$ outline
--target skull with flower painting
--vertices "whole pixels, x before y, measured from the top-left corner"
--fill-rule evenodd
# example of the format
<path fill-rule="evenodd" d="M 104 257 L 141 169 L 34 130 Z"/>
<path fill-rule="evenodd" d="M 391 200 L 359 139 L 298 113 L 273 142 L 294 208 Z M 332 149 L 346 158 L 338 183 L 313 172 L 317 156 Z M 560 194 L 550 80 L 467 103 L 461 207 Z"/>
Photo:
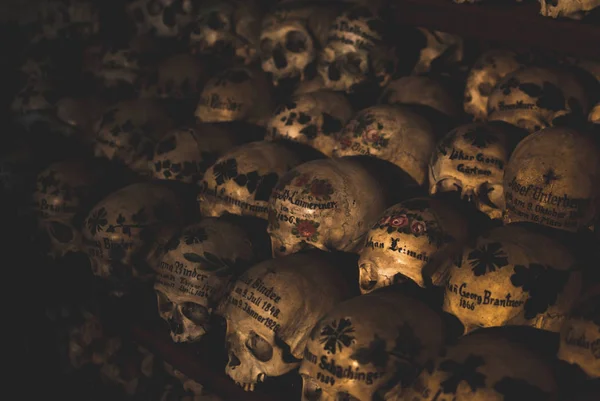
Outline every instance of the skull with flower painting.
<path fill-rule="evenodd" d="M 254 390 L 255 384 L 263 381 L 267 377 L 280 376 L 298 367 L 300 362 L 312 328 L 323 315 L 350 295 L 342 275 L 329 258 L 320 251 L 313 250 L 306 253 L 299 253 L 265 261 L 255 265 L 242 274 L 235 282 L 229 293 L 224 299 L 219 312 L 227 321 L 226 341 L 229 360 L 225 371 L 232 379 L 246 390 Z"/>
<path fill-rule="evenodd" d="M 335 306 L 314 326 L 305 350 L 299 372 L 303 379 L 302 401 L 369 400 L 383 399 L 389 393 L 393 394 L 410 385 L 425 365 L 436 357 L 443 344 L 445 330 L 440 316 L 426 305 L 416 299 L 406 296 L 396 289 L 387 288 L 347 300 Z"/>
<path fill-rule="evenodd" d="M 196 342 L 209 330 L 211 314 L 227 291 L 231 280 L 244 271 L 255 259 L 251 243 L 244 231 L 230 223 L 214 218 L 204 218 L 200 223 L 189 225 L 167 242 L 166 251 L 159 264 L 154 286 L 158 299 L 158 308 L 161 318 L 168 323 L 173 342 Z"/>
<path fill-rule="evenodd" d="M 438 268 L 449 258 L 453 257 L 467 240 L 467 223 L 465 217 L 441 200 L 425 198 L 412 198 L 386 209 L 367 234 L 359 259 L 360 285 L 361 292 L 365 293 L 409 279 L 424 287 L 431 281 Z"/>
<path fill-rule="evenodd" d="M 473 243 L 464 247 L 459 255 L 453 261 L 449 261 L 445 272 L 447 279 L 443 309 L 457 317 L 463 325 L 466 333 L 481 327 L 489 327 L 511 325 L 529 326 L 558 333 L 581 290 L 581 273 L 576 269 L 574 257 L 568 249 L 552 238 L 519 225 L 509 225 L 493 229 L 481 236 Z"/>

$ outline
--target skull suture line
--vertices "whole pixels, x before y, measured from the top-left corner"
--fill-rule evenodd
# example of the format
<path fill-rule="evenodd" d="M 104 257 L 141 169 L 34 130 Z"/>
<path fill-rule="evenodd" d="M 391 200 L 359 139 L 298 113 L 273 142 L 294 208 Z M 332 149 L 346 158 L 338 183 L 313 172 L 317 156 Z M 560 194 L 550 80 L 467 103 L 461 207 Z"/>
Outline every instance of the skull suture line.
<path fill-rule="evenodd" d="M 420 185 L 424 185 L 427 178 L 427 167 L 430 156 L 434 150 L 436 140 L 432 126 L 426 119 L 404 107 L 391 105 L 377 105 L 362 110 L 348 123 L 337 137 L 337 145 L 333 153 L 336 157 L 356 155 L 366 155 L 389 161 L 399 167 L 411 177 Z"/>
<path fill-rule="evenodd" d="M 90 257 L 93 274 L 107 280 L 113 295 L 122 296 L 129 288 L 133 279 L 144 281 L 151 277 L 165 242 L 174 234 L 175 228 L 182 219 L 182 203 L 171 190 L 158 184 L 140 183 L 130 185 L 112 193 L 95 205 L 84 222 L 83 235 L 84 247 Z"/>
<path fill-rule="evenodd" d="M 326 156 L 331 156 L 335 145 L 335 136 L 351 118 L 353 113 L 350 102 L 341 94 L 324 90 L 294 96 L 287 102 L 277 108 L 267 126 L 267 140 L 272 140 L 278 138 L 283 138 L 308 145 L 318 150 Z"/>
<path fill-rule="evenodd" d="M 178 54 L 169 57 L 161 62 L 158 66 L 144 81 L 144 86 L 139 97 L 155 98 L 180 99 L 196 99 L 203 87 L 207 78 L 206 66 L 194 57 L 188 54 Z"/>
<path fill-rule="evenodd" d="M 137 31 L 138 35 L 149 33 L 159 37 L 175 37 L 181 35 L 183 31 L 193 20 L 198 10 L 198 0 L 130 0 L 127 6 L 127 11 L 137 27 Z"/>
<path fill-rule="evenodd" d="M 397 67 L 396 51 L 390 44 L 385 22 L 375 9 L 371 9 L 365 5 L 358 5 L 345 12 L 335 19 L 331 27 L 325 48 L 321 51 L 318 70 L 325 84 L 325 88 L 338 91 L 353 92 L 358 85 L 375 83 L 380 86 L 386 86 Z"/>
<path fill-rule="evenodd" d="M 565 17 L 577 20 L 581 20 L 589 13 L 600 6 L 600 0 L 538 0 L 540 3 L 540 14 L 551 18 Z"/>
<path fill-rule="evenodd" d="M 504 190 L 506 205 L 504 223 L 524 221 L 573 232 L 590 225 L 596 217 L 600 190 L 597 185 L 600 180 L 600 155 L 592 139 L 588 136 L 569 128 L 548 128 L 527 136 L 517 145 L 506 166 L 504 177 Z"/>
<path fill-rule="evenodd" d="M 239 275 L 253 262 L 255 258 L 250 240 L 240 228 L 216 218 L 204 218 L 201 222 L 186 227 L 166 244 L 167 250 L 160 262 L 154 287 L 157 294 L 159 314 L 169 325 L 172 339 L 176 342 L 191 342 L 199 340 L 209 328 L 209 321 L 213 310 L 229 288 L 232 277 Z"/>
<path fill-rule="evenodd" d="M 431 157 L 429 164 L 429 190 L 430 194 L 441 192 L 457 191 L 463 199 L 473 203 L 476 208 L 493 219 L 501 218 L 505 208 L 503 179 L 505 166 L 508 160 L 514 139 L 510 138 L 511 132 L 507 131 L 504 127 L 492 124 L 473 123 L 460 126 L 451 131 L 443 138 L 439 142 Z"/>
<path fill-rule="evenodd" d="M 300 253 L 262 262 L 252 267 L 239 277 L 221 306 L 220 313 L 227 321 L 226 341 L 229 357 L 226 373 L 235 381 L 247 390 L 254 390 L 255 383 L 264 381 L 266 376 L 280 376 L 298 367 L 311 330 L 320 318 L 337 304 L 347 298 L 349 293 L 339 272 L 319 250 L 304 254 Z"/>
<path fill-rule="evenodd" d="M 333 307 L 315 326 L 305 349 L 299 372 L 303 380 L 302 401 L 332 401 L 336 400 L 369 401 L 383 398 L 388 393 L 395 394 L 411 384 L 423 367 L 437 355 L 443 344 L 445 330 L 439 315 L 419 301 L 388 288 L 345 301 Z"/>
<path fill-rule="evenodd" d="M 268 213 L 267 205 L 272 191 L 281 176 L 300 162 L 298 156 L 281 144 L 267 141 L 260 141 L 246 144 L 238 147 L 226 153 L 217 160 L 215 164 L 208 168 L 204 176 L 199 197 L 201 215 L 218 217 L 226 213 L 251 216 L 267 219 Z"/>
<path fill-rule="evenodd" d="M 553 239 L 516 225 L 510 225 L 497 228 L 478 238 L 474 244 L 464 247 L 462 253 L 453 261 L 448 261 L 448 278 L 443 309 L 457 317 L 464 326 L 466 333 L 480 327 L 489 327 L 511 325 L 529 326 L 557 333 L 581 290 L 581 273 L 574 269 L 575 259 L 569 250 Z"/>
<path fill-rule="evenodd" d="M 281 177 L 269 200 L 269 224 L 267 229 L 271 239 L 273 254 L 279 256 L 294 253 L 306 247 L 313 247 L 323 250 L 336 250 L 350 252 L 356 251 L 362 244 L 363 238 L 370 226 L 385 208 L 387 201 L 386 196 L 377 179 L 356 160 L 349 158 L 311 161 L 300 165 Z"/>
<path fill-rule="evenodd" d="M 367 234 L 359 259 L 360 277 L 360 287 L 362 294 L 408 279 L 412 280 L 422 287 L 426 287 L 426 280 L 431 281 L 437 270 L 448 258 L 452 258 L 467 240 L 467 220 L 451 207 L 439 200 L 424 198 L 414 198 L 395 205 L 385 211 Z"/>

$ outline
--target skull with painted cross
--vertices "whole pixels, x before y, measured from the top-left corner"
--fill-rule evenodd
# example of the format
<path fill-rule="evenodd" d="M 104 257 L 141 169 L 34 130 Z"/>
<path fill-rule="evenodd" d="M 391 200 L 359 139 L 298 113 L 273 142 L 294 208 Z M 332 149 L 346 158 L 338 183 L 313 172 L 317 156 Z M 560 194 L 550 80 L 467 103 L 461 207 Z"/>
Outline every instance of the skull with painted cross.
<path fill-rule="evenodd" d="M 209 216 L 198 223 L 187 226 L 173 237 L 167 244 L 166 251 L 159 264 L 154 286 L 158 299 L 159 314 L 169 325 L 171 337 L 176 342 L 196 342 L 209 330 L 211 313 L 229 288 L 230 281 L 251 265 L 255 258 L 250 240 L 241 229 L 230 223 Z"/>
<path fill-rule="evenodd" d="M 182 219 L 182 202 L 174 192 L 162 185 L 151 183 L 140 183 L 127 186 L 108 195 L 94 206 L 85 219 L 83 231 L 83 245 L 89 256 L 94 275 L 105 280 L 112 295 L 121 296 L 127 292 L 134 281 L 146 281 L 151 278 L 167 241 L 171 238 Z"/>
<path fill-rule="evenodd" d="M 368 229 L 386 207 L 388 201 L 387 196 L 376 177 L 357 160 L 352 158 L 313 160 L 298 166 L 280 178 L 269 200 L 268 232 L 271 239 L 273 255 L 278 256 L 290 254 L 307 247 L 312 247 L 327 251 L 334 250 L 349 252 L 357 251 L 360 246 Z"/>
<path fill-rule="evenodd" d="M 564 17 L 576 20 L 581 20 L 588 14 L 600 6 L 600 1 L 596 0 L 538 0 L 540 4 L 540 14 L 547 17 L 555 18 Z"/>
<path fill-rule="evenodd" d="M 151 72 L 144 79 L 143 87 L 141 91 L 140 97 L 166 99 L 197 99 L 199 94 L 208 78 L 206 65 L 194 57 L 188 54 L 177 54 L 171 56 L 160 62 L 155 70 Z"/>
<path fill-rule="evenodd" d="M 440 401 L 444 400 L 471 401 L 543 400 L 554 401 L 558 400 L 556 379 L 549 363 L 525 346 L 507 338 L 503 333 L 494 332 L 489 329 L 483 329 L 460 338 L 457 343 L 449 347 L 437 357 L 433 365 L 423 370 L 412 386 L 396 396 L 387 398 L 387 401 L 409 400 L 414 401 Z"/>
<path fill-rule="evenodd" d="M 339 271 L 324 254 L 314 250 L 308 253 L 299 253 L 262 262 L 250 268 L 236 280 L 229 294 L 224 299 L 219 312 L 227 321 L 226 343 L 229 356 L 226 372 L 234 381 L 251 392 L 257 382 L 262 382 L 267 377 L 280 376 L 298 367 L 300 363 L 311 330 L 318 320 L 337 304 L 350 296 Z"/>
<path fill-rule="evenodd" d="M 213 165 L 207 169 L 202 182 L 199 197 L 200 211 L 203 216 L 210 216 L 217 217 L 226 213 L 247 216 L 252 216 L 267 219 L 269 197 L 280 177 L 293 167 L 301 162 L 299 156 L 282 144 L 268 141 L 258 141 L 239 146 L 224 154 Z"/>
<path fill-rule="evenodd" d="M 548 128 L 527 136 L 517 145 L 506 166 L 504 177 L 504 190 L 506 205 L 504 223 L 521 222 L 530 222 L 558 229 L 575 232 L 581 228 L 589 226 L 597 215 L 599 189 L 597 184 L 600 180 L 600 154 L 594 143 L 593 139 L 586 135 L 570 128 Z"/>
<path fill-rule="evenodd" d="M 138 35 L 149 33 L 158 37 L 176 37 L 181 35 L 186 27 L 193 21 L 198 11 L 199 3 L 197 0 L 129 0 L 126 6 L 126 11 L 135 24 Z"/>
<path fill-rule="evenodd" d="M 425 185 L 427 177 L 428 163 L 430 156 L 435 148 L 436 139 L 432 125 L 424 118 L 405 107 L 393 105 L 377 105 L 362 110 L 354 116 L 337 137 L 337 144 L 334 150 L 334 156 L 339 157 L 355 155 L 362 155 L 371 156 L 391 162 L 407 173 L 420 185 Z"/>
<path fill-rule="evenodd" d="M 470 202 L 479 210 L 494 219 L 500 219 L 505 208 L 503 179 L 505 167 L 516 139 L 511 137 L 513 133 L 506 127 L 492 123 L 472 123 L 457 127 L 445 135 L 439 142 L 432 154 L 429 164 L 429 191 L 431 195 L 440 192 L 458 192 L 462 198 Z"/>
<path fill-rule="evenodd" d="M 337 400 L 368 401 L 381 399 L 392 390 L 396 391 L 410 385 L 425 365 L 436 357 L 444 342 L 444 326 L 439 315 L 422 302 L 401 293 L 396 289 L 388 288 L 350 299 L 337 305 L 315 325 L 306 346 L 299 372 L 303 380 L 302 401 L 332 401 Z"/>
<path fill-rule="evenodd" d="M 529 326 L 553 332 L 558 332 L 581 290 L 581 274 L 575 267 L 575 258 L 568 249 L 555 240 L 547 236 L 533 231 L 531 227 L 526 228 L 514 224 L 493 229 L 479 237 L 474 243 L 464 247 L 459 255 L 452 261 L 448 260 L 446 273 L 447 281 L 443 309 L 457 317 L 463 323 L 465 334 L 480 327 L 488 327 L 512 325 Z"/>
<path fill-rule="evenodd" d="M 293 96 L 290 100 L 278 107 L 267 125 L 267 140 L 272 140 L 278 138 L 283 138 L 308 145 L 318 150 L 326 156 L 331 156 L 335 145 L 335 137 L 353 115 L 352 107 L 344 95 L 326 90 L 322 90 Z"/>
<path fill-rule="evenodd" d="M 452 258 L 465 243 L 468 235 L 466 219 L 456 210 L 442 201 L 428 198 L 412 198 L 386 209 L 367 234 L 359 259 L 360 287 L 362 293 L 367 293 L 381 287 L 385 287 L 409 279 L 423 287 L 430 283 L 437 270 L 448 258 Z"/>

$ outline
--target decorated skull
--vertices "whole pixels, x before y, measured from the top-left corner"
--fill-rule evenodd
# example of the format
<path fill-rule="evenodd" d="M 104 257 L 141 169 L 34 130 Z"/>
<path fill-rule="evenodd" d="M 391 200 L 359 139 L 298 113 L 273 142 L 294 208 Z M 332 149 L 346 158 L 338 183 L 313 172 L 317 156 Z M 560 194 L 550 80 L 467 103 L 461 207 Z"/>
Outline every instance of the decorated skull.
<path fill-rule="evenodd" d="M 195 112 L 196 117 L 203 122 L 221 122 L 241 120 L 256 124 L 263 125 L 269 119 L 274 107 L 270 86 L 264 73 L 260 70 L 245 68 L 232 68 L 221 72 L 208 81 L 201 92 L 200 100 Z"/>
<path fill-rule="evenodd" d="M 519 56 L 515 52 L 501 49 L 495 49 L 484 52 L 475 62 L 468 75 L 464 95 L 464 111 L 473 117 L 475 121 L 483 121 L 487 119 L 487 110 L 488 100 L 497 83 L 507 75 L 523 67 L 523 63 L 519 60 Z"/>
<path fill-rule="evenodd" d="M 201 222 L 186 227 L 167 243 L 167 249 L 160 263 L 154 287 L 158 297 L 158 307 L 160 316 L 169 324 L 172 339 L 176 342 L 193 342 L 199 340 L 209 328 L 211 313 L 227 291 L 232 278 L 243 272 L 255 259 L 251 243 L 243 231 L 230 223 L 214 218 L 204 218 Z"/>
<path fill-rule="evenodd" d="M 268 232 L 271 237 L 273 256 L 287 255 L 298 251 L 306 247 L 312 247 L 327 251 L 334 250 L 353 252 L 360 247 L 370 226 L 387 206 L 387 197 L 377 178 L 358 161 L 352 158 L 316 160 L 302 164 L 291 170 L 280 179 L 269 200 Z"/>
<path fill-rule="evenodd" d="M 177 54 L 162 61 L 154 71 L 145 79 L 144 85 L 140 97 L 182 99 L 197 98 L 207 78 L 207 74 L 205 65 L 189 54 Z"/>
<path fill-rule="evenodd" d="M 194 19 L 198 12 L 199 4 L 198 0 L 129 0 L 129 4 L 127 4 L 127 12 L 133 20 L 136 26 L 138 34 L 143 34 L 150 33 L 159 37 L 173 37 L 180 36 L 184 30 Z"/>
<path fill-rule="evenodd" d="M 525 67 L 509 74 L 499 81 L 489 97 L 487 106 L 488 120 L 504 121 L 524 129 L 531 133 L 553 125 L 566 116 L 572 116 L 583 120 L 589 111 L 589 107 L 584 88 L 580 84 L 573 76 L 564 71 L 538 67 Z"/>
<path fill-rule="evenodd" d="M 564 17 L 579 20 L 596 8 L 600 7 L 600 1 L 596 0 L 538 0 L 540 3 L 540 13 L 544 16 L 553 18 Z"/>
<path fill-rule="evenodd" d="M 600 289 L 597 285 L 581 297 L 578 301 L 565 322 L 560 333 L 561 337 L 560 345 L 558 353 L 558 358 L 572 364 L 577 364 L 588 376 L 600 379 Z"/>
<path fill-rule="evenodd" d="M 362 293 L 367 293 L 381 287 L 385 287 L 409 279 L 424 287 L 431 282 L 439 267 L 449 258 L 453 258 L 466 242 L 468 233 L 465 217 L 448 205 L 439 200 L 424 198 L 413 198 L 388 208 L 368 232 L 359 258 L 360 288 Z"/>
<path fill-rule="evenodd" d="M 331 23 L 347 5 L 334 1 L 310 2 L 295 0 L 282 0 L 263 18 L 260 36 L 260 55 L 263 70 L 271 74 L 275 85 L 283 79 L 291 78 L 300 80 L 311 79 L 317 74 L 316 66 L 318 53 L 326 44 Z"/>
<path fill-rule="evenodd" d="M 449 33 L 421 28 L 417 29 L 424 35 L 426 42 L 425 47 L 421 49 L 418 61 L 413 69 L 413 75 L 422 74 L 444 68 L 454 64 L 462 62 L 464 57 L 464 40 L 459 36 Z"/>
<path fill-rule="evenodd" d="M 496 228 L 481 236 L 474 243 L 462 249 L 462 253 L 453 262 L 448 260 L 448 278 L 443 308 L 461 321 L 467 333 L 479 327 L 490 327 L 510 325 L 529 326 L 553 332 L 558 332 L 581 289 L 581 276 L 579 271 L 575 270 L 575 259 L 568 249 L 549 237 L 516 225 L 510 225 Z"/>
<path fill-rule="evenodd" d="M 145 281 L 149 279 L 158 262 L 165 243 L 175 233 L 175 228 L 182 219 L 182 203 L 172 191 L 159 184 L 140 183 L 127 186 L 108 195 L 93 207 L 84 222 L 83 235 L 83 245 L 89 256 L 94 275 L 106 280 L 112 295 L 121 296 L 129 290 L 133 280 Z"/>
<path fill-rule="evenodd" d="M 420 185 L 425 185 L 427 177 L 427 167 L 430 156 L 435 148 L 436 139 L 432 125 L 424 118 L 405 107 L 392 105 L 377 105 L 362 110 L 348 123 L 337 137 L 337 143 L 333 153 L 337 157 L 356 155 L 366 155 L 389 161 L 402 169 Z"/>
<path fill-rule="evenodd" d="M 527 221 L 553 228 L 575 232 L 591 224 L 596 216 L 599 197 L 598 182 L 600 182 L 600 155 L 591 138 L 572 129 L 571 128 L 548 128 L 525 137 L 517 146 L 506 165 L 504 177 L 504 190 L 506 205 L 504 223 Z"/>
<path fill-rule="evenodd" d="M 432 367 L 426 368 L 416 380 L 413 385 L 398 397 L 390 397 L 389 401 L 411 400 L 418 401 L 450 400 L 467 401 L 543 400 L 556 401 L 558 389 L 551 366 L 542 358 L 523 345 L 508 339 L 501 333 L 494 332 L 489 329 L 484 329 L 458 339 L 457 343 L 439 355 Z"/>
<path fill-rule="evenodd" d="M 213 165 L 218 157 L 235 146 L 238 142 L 232 131 L 215 124 L 200 124 L 193 127 L 175 129 L 167 133 L 157 144 L 154 150 L 154 156 L 152 160 L 152 176 L 157 179 L 174 180 L 189 184 L 194 184 L 201 180 L 207 168 Z"/>
<path fill-rule="evenodd" d="M 335 136 L 351 118 L 353 113 L 352 107 L 347 99 L 341 94 L 324 90 L 294 96 L 287 102 L 277 108 L 267 126 L 267 140 L 272 140 L 278 138 L 283 138 L 308 145 L 318 150 L 325 155 L 331 156 L 335 145 Z"/>
<path fill-rule="evenodd" d="M 269 197 L 280 177 L 293 167 L 300 163 L 298 156 L 282 144 L 265 141 L 260 141 L 241 145 L 222 155 L 212 166 L 207 169 L 201 184 L 201 191 L 199 198 L 201 215 L 217 217 L 227 213 L 246 216 L 252 216 L 267 219 Z"/>
<path fill-rule="evenodd" d="M 149 168 L 148 163 L 152 157 L 154 148 L 159 139 L 172 127 L 173 122 L 159 103 L 149 99 L 138 99 L 119 102 L 107 109 L 94 127 L 95 135 L 92 141 L 95 156 L 122 163 L 133 171 L 145 175 L 149 175 Z"/>
<path fill-rule="evenodd" d="M 394 394 L 412 383 L 423 367 L 434 359 L 442 347 L 444 339 L 444 328 L 441 318 L 426 305 L 417 300 L 402 294 L 396 289 L 387 288 L 365 295 L 349 299 L 333 307 L 314 327 L 306 346 L 299 372 L 303 380 L 302 401 L 366 400 L 382 399 L 388 392 Z"/>
<path fill-rule="evenodd" d="M 514 134 L 507 128 L 497 124 L 473 123 L 457 127 L 440 140 L 435 150 L 432 154 L 429 166 L 429 190 L 430 194 L 453 191 L 459 192 L 462 198 L 472 203 L 479 210 L 493 219 L 501 218 L 505 208 L 503 180 L 505 167 L 516 139 L 510 137 Z"/>
<path fill-rule="evenodd" d="M 212 0 L 201 5 L 189 39 L 192 53 L 210 54 L 229 57 L 239 60 L 248 65 L 257 59 L 258 53 L 258 47 L 262 14 L 258 2 L 254 0 L 234 0 L 220 1 Z"/>
<path fill-rule="evenodd" d="M 298 367 L 312 328 L 321 317 L 349 295 L 339 271 L 321 253 L 313 251 L 313 253 L 300 253 L 262 262 L 250 268 L 236 280 L 229 294 L 224 299 L 220 312 L 227 322 L 226 344 L 229 356 L 226 372 L 234 381 L 248 390 L 252 391 L 256 383 L 264 381 L 265 377 L 280 376 Z"/>

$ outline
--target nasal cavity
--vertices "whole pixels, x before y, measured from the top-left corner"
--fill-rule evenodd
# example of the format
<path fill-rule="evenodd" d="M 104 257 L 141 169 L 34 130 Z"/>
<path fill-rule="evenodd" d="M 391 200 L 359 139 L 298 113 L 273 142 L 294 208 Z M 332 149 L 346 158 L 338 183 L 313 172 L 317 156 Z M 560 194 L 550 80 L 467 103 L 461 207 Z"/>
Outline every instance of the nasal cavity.
<path fill-rule="evenodd" d="M 174 334 L 183 334 L 184 328 L 183 324 L 175 319 L 172 318 L 168 320 L 170 331 Z"/>
<path fill-rule="evenodd" d="M 331 81 L 339 81 L 341 77 L 341 73 L 339 68 L 338 68 L 337 64 L 334 63 L 329 66 L 328 72 L 328 76 Z"/>
<path fill-rule="evenodd" d="M 284 53 L 282 49 L 280 48 L 276 48 L 273 52 L 273 57 L 276 69 L 281 69 L 286 68 L 288 64 Z"/>
<path fill-rule="evenodd" d="M 234 353 L 230 353 L 228 366 L 231 368 L 234 368 L 241 365 L 241 361 L 239 359 Z"/>

